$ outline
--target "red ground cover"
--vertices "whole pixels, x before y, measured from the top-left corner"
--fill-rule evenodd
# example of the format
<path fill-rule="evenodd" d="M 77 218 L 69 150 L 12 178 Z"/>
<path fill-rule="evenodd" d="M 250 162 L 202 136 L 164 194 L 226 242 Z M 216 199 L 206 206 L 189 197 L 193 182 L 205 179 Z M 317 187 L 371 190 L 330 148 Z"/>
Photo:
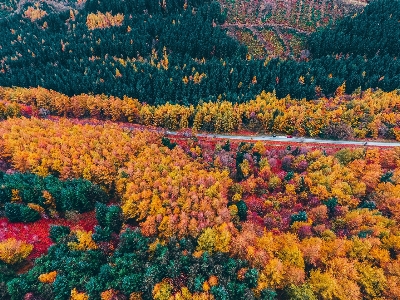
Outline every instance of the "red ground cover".
<path fill-rule="evenodd" d="M 97 223 L 94 211 L 86 213 L 78 214 L 70 219 L 48 219 L 42 218 L 36 222 L 32 223 L 11 223 L 5 218 L 0 218 L 0 241 L 10 238 L 14 238 L 25 241 L 33 245 L 34 248 L 28 259 L 33 259 L 38 257 L 47 252 L 48 247 L 52 244 L 49 234 L 50 225 L 60 225 L 69 226 L 71 230 L 82 229 L 87 231 L 92 230 Z"/>

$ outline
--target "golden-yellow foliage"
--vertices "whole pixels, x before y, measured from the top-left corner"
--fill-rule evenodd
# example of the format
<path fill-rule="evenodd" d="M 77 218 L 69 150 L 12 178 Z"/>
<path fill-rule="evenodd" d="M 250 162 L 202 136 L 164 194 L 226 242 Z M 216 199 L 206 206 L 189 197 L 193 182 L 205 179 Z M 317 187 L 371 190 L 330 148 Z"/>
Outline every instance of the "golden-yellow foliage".
<path fill-rule="evenodd" d="M 87 300 L 89 299 L 88 295 L 82 292 L 78 292 L 76 288 L 73 288 L 75 289 L 71 290 L 70 300 Z"/>
<path fill-rule="evenodd" d="M 117 190 L 122 196 L 122 208 L 125 218 L 134 218 L 141 222 L 142 230 L 145 235 L 157 235 L 162 238 L 168 238 L 174 235 L 183 236 L 187 235 L 198 236 L 203 229 L 224 223 L 230 223 L 230 213 L 227 207 L 227 188 L 232 183 L 227 171 L 209 171 L 200 163 L 194 161 L 185 154 L 181 148 L 177 147 L 172 150 L 165 147 L 159 147 L 151 144 L 137 159 L 130 160 L 123 171 L 127 178 L 119 178 L 117 182 Z"/>
<path fill-rule="evenodd" d="M 223 253 L 229 252 L 229 248 L 231 240 L 231 235 L 230 231 L 231 231 L 226 223 L 219 225 L 212 228 L 206 228 L 204 232 L 199 236 L 197 250 L 200 251 L 207 251 L 210 253 L 217 251 L 220 252 L 225 252 Z"/>
<path fill-rule="evenodd" d="M 218 132 L 231 132 L 244 127 L 254 131 L 277 132 L 300 135 L 319 136 L 329 124 L 342 123 L 352 127 L 356 137 L 362 138 L 369 136 L 376 138 L 383 128 L 389 128 L 395 137 L 400 140 L 400 114 L 396 112 L 400 106 L 400 96 L 397 92 L 367 91 L 360 95 L 343 96 L 339 89 L 337 95 L 332 99 L 322 98 L 311 101 L 292 99 L 288 97 L 279 100 L 273 93 L 263 92 L 254 99 L 245 103 L 235 104 L 225 101 L 221 101 L 214 103 L 203 103 L 196 106 L 187 107 L 179 105 L 164 104 L 157 107 L 139 103 L 137 100 L 126 97 L 122 100 L 116 97 L 101 95 L 80 95 L 71 97 L 49 90 L 41 88 L 8 88 L 0 87 L 0 100 L 17 104 L 32 105 L 36 110 L 43 108 L 55 115 L 81 117 L 86 116 L 111 119 L 115 121 L 137 122 L 144 125 L 153 125 L 176 129 L 185 128 L 191 126 L 195 129 Z M 123 16 L 113 16 L 105 14 L 91 14 L 90 21 L 91 26 L 108 26 L 112 24 L 118 24 Z M 194 75 L 182 78 L 185 84 L 201 82 L 205 74 L 194 73 Z M 152 64 L 164 69 L 168 68 L 168 56 L 165 49 L 163 53 L 163 59 Z M 128 62 L 135 68 L 134 62 L 129 59 L 125 60 L 115 57 L 113 58 L 124 68 Z M 153 59 L 158 61 L 157 52 L 153 51 Z M 115 21 L 107 21 L 107 18 L 115 18 Z M 116 76 L 122 75 L 118 70 Z M 343 97 L 350 100 L 343 101 Z M 0 117 L 2 111 L 0 105 Z M 14 107 L 18 111 L 20 107 Z"/>
<path fill-rule="evenodd" d="M 28 203 L 27 206 L 32 209 L 40 213 L 44 213 L 45 212 L 44 208 L 37 204 L 33 203 Z"/>
<path fill-rule="evenodd" d="M 16 119 L 3 122 L 0 131 L 0 142 L 2 149 L 0 156 L 10 160 L 16 170 L 23 172 L 29 171 L 41 175 L 46 175 L 56 172 L 60 174 L 61 178 L 77 178 L 82 177 L 107 187 L 111 187 L 119 175 L 118 170 L 133 156 L 138 154 L 147 144 L 160 143 L 158 135 L 145 132 L 134 135 L 114 125 L 93 126 L 89 125 L 78 125 L 66 120 L 56 122 L 34 119 Z"/>
<path fill-rule="evenodd" d="M 53 283 L 55 281 L 57 274 L 56 270 L 51 272 L 39 275 L 38 278 L 38 280 L 42 283 Z"/>
<path fill-rule="evenodd" d="M 158 134 L 144 132 L 135 134 L 115 125 L 105 124 L 100 126 L 86 125 L 78 125 L 63 119 L 56 121 L 33 119 L 14 119 L 3 122 L 0 131 L 1 158 L 9 160 L 17 170 L 23 172 L 30 171 L 40 175 L 47 175 L 56 172 L 63 178 L 77 178 L 82 177 L 107 188 L 114 188 L 122 199 L 122 208 L 125 219 L 134 218 L 141 224 L 144 235 L 158 235 L 162 238 L 168 238 L 174 235 L 183 236 L 188 235 L 197 236 L 206 228 L 230 222 L 230 213 L 228 207 L 227 191 L 232 182 L 228 171 L 208 170 L 206 165 L 191 158 L 179 146 L 171 150 L 161 145 L 161 140 Z M 52 200 L 46 198 L 50 205 Z"/>
<path fill-rule="evenodd" d="M 28 257 L 31 252 L 33 249 L 33 245 L 26 243 L 22 241 L 19 241 L 13 238 L 10 238 L 1 242 L 0 243 L 0 260 L 8 264 L 14 264 L 20 262 Z"/>
<path fill-rule="evenodd" d="M 118 14 L 114 16 L 107 12 L 104 14 L 100 12 L 95 13 L 97 14 L 91 13 L 87 16 L 87 20 L 86 23 L 89 30 L 98 29 L 98 28 L 102 29 L 111 27 L 116 26 L 121 26 L 123 22 L 124 18 L 124 14 Z"/>
<path fill-rule="evenodd" d="M 153 299 L 158 300 L 169 300 L 172 295 L 172 286 L 168 283 L 165 281 L 156 284 L 153 289 Z"/>
<path fill-rule="evenodd" d="M 93 241 L 92 236 L 92 232 L 90 231 L 77 230 L 73 232 L 75 233 L 78 240 L 77 242 L 69 242 L 68 245 L 71 250 L 79 251 L 83 251 L 97 249 L 97 244 Z"/>
<path fill-rule="evenodd" d="M 387 280 L 384 274 L 384 271 L 380 268 L 374 267 L 368 264 L 364 263 L 360 263 L 357 269 L 360 275 L 359 282 L 365 293 L 366 299 L 376 299 L 376 297 L 380 297 L 385 289 L 387 284 Z"/>

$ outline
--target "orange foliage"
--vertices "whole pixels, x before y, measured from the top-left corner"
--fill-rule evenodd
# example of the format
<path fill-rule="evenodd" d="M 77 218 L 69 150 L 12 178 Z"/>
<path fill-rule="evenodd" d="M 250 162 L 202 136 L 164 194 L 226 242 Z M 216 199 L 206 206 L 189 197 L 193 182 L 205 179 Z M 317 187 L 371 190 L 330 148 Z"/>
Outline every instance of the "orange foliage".
<path fill-rule="evenodd" d="M 16 170 L 23 172 L 30 171 L 43 176 L 54 173 L 58 173 L 62 179 L 82 177 L 109 188 L 113 186 L 119 170 L 130 158 L 130 156 L 139 153 L 148 144 L 159 142 L 157 134 L 151 134 L 146 132 L 135 135 L 116 126 L 107 124 L 103 126 L 76 125 L 66 120 L 56 122 L 34 119 L 13 119 L 3 123 L 0 130 L 1 158 L 9 160 Z"/>
<path fill-rule="evenodd" d="M 56 270 L 51 272 L 39 275 L 38 280 L 42 283 L 53 283 L 55 281 L 57 274 Z"/>
<path fill-rule="evenodd" d="M 70 300 L 87 300 L 89 299 L 88 295 L 84 294 L 86 293 L 78 292 L 79 291 L 75 288 L 72 290 L 71 291 Z"/>
<path fill-rule="evenodd" d="M 37 7 L 35 8 L 31 6 L 24 12 L 24 15 L 25 17 L 30 19 L 32 22 L 38 20 L 47 15 L 46 11 L 42 10 L 41 9 Z"/>
<path fill-rule="evenodd" d="M 145 132 L 135 134 L 108 123 L 103 126 L 76 125 L 66 120 L 54 121 L 31 119 L 16 119 L 5 121 L 0 129 L 0 157 L 10 161 L 17 170 L 23 172 L 29 171 L 42 175 L 57 173 L 62 178 L 82 177 L 110 189 L 115 189 L 122 198 L 123 215 L 126 219 L 133 218 L 140 222 L 145 235 L 159 235 L 166 238 L 176 235 L 183 236 L 188 235 L 197 236 L 207 227 L 218 226 L 224 223 L 230 228 L 230 212 L 227 206 L 227 190 L 232 182 L 227 171 L 207 170 L 206 165 L 193 160 L 179 146 L 172 150 L 161 146 L 160 137 L 156 134 Z"/>
<path fill-rule="evenodd" d="M 89 30 L 98 29 L 98 28 L 102 29 L 111 27 L 116 26 L 121 26 L 124 19 L 124 15 L 122 14 L 118 14 L 114 16 L 107 12 L 104 14 L 100 12 L 95 13 L 97 14 L 91 13 L 87 16 L 87 20 L 86 23 Z"/>
<path fill-rule="evenodd" d="M 117 190 L 122 196 L 122 208 L 125 218 L 134 218 L 142 222 L 142 230 L 145 235 L 153 235 L 157 234 L 161 237 L 168 238 L 175 234 L 182 236 L 189 235 L 198 236 L 204 228 L 230 222 L 230 213 L 227 207 L 227 188 L 231 183 L 227 171 L 207 171 L 203 165 L 190 159 L 178 146 L 172 150 L 154 145 L 150 145 L 137 159 L 130 160 L 122 171 L 126 176 L 117 180 Z"/>

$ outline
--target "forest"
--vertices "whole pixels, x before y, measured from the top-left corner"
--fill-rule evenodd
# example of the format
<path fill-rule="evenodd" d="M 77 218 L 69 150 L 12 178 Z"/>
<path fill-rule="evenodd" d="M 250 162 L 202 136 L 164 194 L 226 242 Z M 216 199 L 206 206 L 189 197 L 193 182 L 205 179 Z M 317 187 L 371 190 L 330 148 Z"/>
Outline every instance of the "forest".
<path fill-rule="evenodd" d="M 190 128 L 194 131 L 225 133 L 235 132 L 242 130 L 254 133 L 284 134 L 332 139 L 370 138 L 377 139 L 400 140 L 400 96 L 399 91 L 388 92 L 367 90 L 363 92 L 360 90 L 351 95 L 344 94 L 345 85 L 341 85 L 335 92 L 335 96 L 328 99 L 323 97 L 311 101 L 292 99 L 288 97 L 279 100 L 275 94 L 263 92 L 253 100 L 240 104 L 236 104 L 226 101 L 200 103 L 195 106 L 187 106 L 167 103 L 163 105 L 153 106 L 141 103 L 137 100 L 125 96 L 121 99 L 113 96 L 83 94 L 71 97 L 54 91 L 41 88 L 0 88 L 0 119 L 5 119 L 23 116 L 29 118 L 33 116 L 46 118 L 57 117 L 65 117 L 81 119 L 104 120 L 119 122 L 124 126 L 130 128 L 131 124 L 149 126 L 174 130 L 184 130 Z"/>
<path fill-rule="evenodd" d="M 397 147 L 384 149 L 302 146 L 296 147 L 287 143 L 274 144 L 234 142 L 192 138 L 169 138 L 148 132 L 128 131 L 114 124 L 82 125 L 79 120 L 48 120 L 16 118 L 1 122 L 2 145 L 1 158 L 13 168 L 2 175 L 1 198 L 6 212 L 1 224 L 10 230 L 2 232 L 4 239 L 0 244 L 1 273 L 3 284 L 0 289 L 3 298 L 22 299 L 183 299 L 351 299 L 397 298 L 400 294 L 399 289 L 398 255 L 400 248 L 398 196 L 400 151 Z M 25 241 L 16 240 L 22 232 L 18 229 L 36 224 Z M 73 206 L 78 204 L 86 219 L 93 218 L 91 224 L 83 224 Z M 36 256 L 35 264 L 22 274 L 15 273 Z M 46 227 L 48 236 L 42 241 L 36 239 Z M 80 192 L 71 194 L 71 188 Z"/>
<path fill-rule="evenodd" d="M 348 16 L 339 22 L 335 28 L 328 30 L 320 30 L 311 37 L 309 42 L 310 50 L 315 58 L 335 54 L 341 54 L 362 55 L 371 58 L 377 55 L 388 54 L 393 57 L 397 57 L 399 53 L 399 34 L 398 25 L 399 13 L 398 11 L 399 5 L 398 1 L 375 1 L 372 5 L 368 5 L 363 12 L 364 13 L 354 16 Z"/>
<path fill-rule="evenodd" d="M 131 5 L 110 1 L 88 1 L 83 9 L 47 14 L 44 8 L 34 8 L 30 14 L 14 14 L 0 20 L 0 55 L 1 61 L 0 86 L 42 87 L 55 90 L 71 96 L 83 93 L 105 94 L 121 97 L 128 96 L 150 104 L 174 103 L 184 105 L 195 105 L 202 101 L 216 101 L 220 99 L 235 103 L 241 103 L 252 99 L 263 91 L 274 92 L 280 98 L 289 96 L 299 99 L 315 99 L 320 92 L 329 97 L 346 81 L 346 93 L 351 93 L 357 89 L 380 88 L 387 92 L 399 88 L 400 63 L 397 57 L 400 48 L 395 46 L 400 32 L 399 17 L 400 1 L 373 1 L 364 12 L 350 19 L 345 19 L 333 29 L 323 29 L 310 37 L 311 59 L 300 61 L 278 58 L 256 59 L 246 54 L 246 46 L 233 39 L 219 25 L 224 23 L 226 16 L 217 2 L 182 1 L 167 1 L 165 7 L 150 4 L 144 0 Z M 381 33 L 373 31 L 385 25 L 387 38 L 382 38 L 379 43 L 355 30 L 348 33 L 350 28 L 373 28 L 367 33 L 380 39 Z M 341 46 L 335 39 L 340 39 L 350 47 L 354 47 L 347 40 L 352 39 L 359 49 L 355 51 L 338 51 L 330 45 Z M 389 21 L 381 26 L 375 26 L 380 19 L 387 19 L 390 14 Z M 372 10 L 375 18 L 366 17 Z M 328 54 L 324 48 L 334 50 Z M 314 49 L 322 43 L 320 50 Z"/>
<path fill-rule="evenodd" d="M 349 1 L 335 0 L 272 1 L 126 0 L 52 0 L 28 1 L 6 0 L 0 9 L 0 300 L 253 300 L 345 300 L 400 299 L 400 147 L 396 146 L 400 140 L 400 63 L 399 58 L 400 0 Z M 314 137 L 314 142 L 297 139 L 293 137 Z M 276 140 L 277 134 L 287 136 Z"/>

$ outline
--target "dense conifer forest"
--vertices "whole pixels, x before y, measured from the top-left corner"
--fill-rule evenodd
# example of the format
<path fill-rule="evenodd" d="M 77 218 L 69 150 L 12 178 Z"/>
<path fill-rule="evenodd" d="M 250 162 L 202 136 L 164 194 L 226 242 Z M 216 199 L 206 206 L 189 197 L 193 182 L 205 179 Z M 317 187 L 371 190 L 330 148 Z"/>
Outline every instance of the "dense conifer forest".
<path fill-rule="evenodd" d="M 44 13 L 40 18 L 33 13 L 29 16 L 16 13 L 0 20 L 1 62 L 0 85 L 30 87 L 40 86 L 71 95 L 83 93 L 105 94 L 121 97 L 125 95 L 150 104 L 175 103 L 189 105 L 204 101 L 221 99 L 233 102 L 242 102 L 252 99 L 263 90 L 276 93 L 279 98 L 289 95 L 295 98 L 313 99 L 320 94 L 332 95 L 339 86 L 346 82 L 346 92 L 350 93 L 357 89 L 378 88 L 389 91 L 399 88 L 400 63 L 397 57 L 400 48 L 396 47 L 400 30 L 398 19 L 400 1 L 374 1 L 364 12 L 339 22 L 333 30 L 323 29 L 310 37 L 311 58 L 304 61 L 276 58 L 259 60 L 248 57 L 246 47 L 227 35 L 220 26 L 225 20 L 224 12 L 217 1 L 166 1 L 165 7 L 154 2 L 87 1 L 83 9 Z M 377 13 L 374 18 L 368 17 L 372 10 Z M 379 19 L 387 20 L 378 27 Z M 360 29 L 349 31 L 352 27 Z M 382 29 L 386 35 L 382 38 Z"/>
<path fill-rule="evenodd" d="M 399 22 L 400 14 L 399 10 L 400 6 L 399 1 L 374 1 L 364 9 L 363 13 L 348 16 L 339 22 L 335 27 L 328 30 L 320 30 L 311 37 L 309 41 L 309 45 L 314 58 L 318 58 L 328 55 L 341 54 L 360 55 L 369 58 L 377 56 L 388 55 L 394 58 L 399 57 L 400 41 L 400 37 Z"/>

